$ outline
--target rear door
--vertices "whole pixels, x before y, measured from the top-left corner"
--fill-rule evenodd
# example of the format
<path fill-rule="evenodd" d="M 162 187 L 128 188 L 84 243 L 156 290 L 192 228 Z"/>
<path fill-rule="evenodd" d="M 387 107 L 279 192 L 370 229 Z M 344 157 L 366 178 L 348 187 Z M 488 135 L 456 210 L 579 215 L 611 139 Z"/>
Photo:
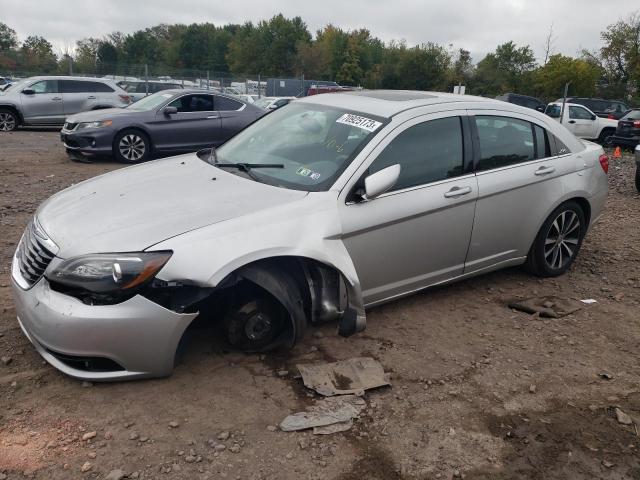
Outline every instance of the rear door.
<path fill-rule="evenodd" d="M 40 124 L 63 124 L 65 117 L 64 112 L 63 97 L 59 90 L 58 84 L 58 80 L 40 80 L 25 88 L 32 89 L 35 93 L 29 95 L 22 93 L 20 95 L 23 115 L 27 123 Z"/>
<path fill-rule="evenodd" d="M 90 84 L 93 82 L 77 80 L 60 80 L 59 83 L 64 101 L 64 110 L 65 116 L 67 116 L 87 110 L 87 104 L 96 98 L 95 93 L 91 92 Z"/>
<path fill-rule="evenodd" d="M 588 139 L 593 139 L 597 137 L 597 121 L 593 118 L 595 115 L 587 109 L 581 106 L 574 105 L 569 107 L 569 119 L 566 125 L 568 129 L 578 137 Z"/>
<path fill-rule="evenodd" d="M 169 116 L 161 109 L 157 112 L 152 133 L 152 139 L 155 147 L 162 150 L 194 151 L 204 147 L 215 145 L 220 137 L 220 116 L 214 107 L 213 94 L 192 94 L 182 95 L 171 102 L 166 106 L 177 108 L 178 112 Z"/>
<path fill-rule="evenodd" d="M 474 272 L 511 261 L 517 262 L 526 256 L 531 244 L 547 213 L 563 190 L 563 177 L 575 170 L 568 151 L 559 156 L 554 155 L 552 147 L 553 137 L 543 126 L 534 124 L 530 117 L 510 112 L 492 111 L 470 111 L 476 130 L 474 134 L 474 160 L 478 185 L 478 198 L 472 236 L 464 273 Z"/>

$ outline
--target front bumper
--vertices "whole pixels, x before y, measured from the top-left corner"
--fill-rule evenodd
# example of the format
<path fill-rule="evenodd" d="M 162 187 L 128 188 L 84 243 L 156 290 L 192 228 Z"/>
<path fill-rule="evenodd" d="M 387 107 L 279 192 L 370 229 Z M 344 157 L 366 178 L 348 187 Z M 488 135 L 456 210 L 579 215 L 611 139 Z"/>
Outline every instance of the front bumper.
<path fill-rule="evenodd" d="M 111 155 L 113 142 L 115 133 L 111 128 L 107 128 L 75 130 L 70 130 L 62 129 L 60 133 L 61 140 L 67 150 L 73 152 L 88 155 Z"/>
<path fill-rule="evenodd" d="M 83 380 L 98 381 L 119 380 L 167 376 L 172 372 L 176 350 L 184 332 L 198 313 L 180 314 L 169 310 L 139 295 L 117 305 L 86 305 L 77 299 L 52 290 L 44 276 L 28 290 L 21 288 L 12 277 L 12 286 L 18 320 L 24 333 L 44 359 L 53 366 L 69 376 Z M 94 364 L 88 359 L 102 359 L 99 365 L 117 365 L 118 369 L 109 370 L 89 368 Z"/>

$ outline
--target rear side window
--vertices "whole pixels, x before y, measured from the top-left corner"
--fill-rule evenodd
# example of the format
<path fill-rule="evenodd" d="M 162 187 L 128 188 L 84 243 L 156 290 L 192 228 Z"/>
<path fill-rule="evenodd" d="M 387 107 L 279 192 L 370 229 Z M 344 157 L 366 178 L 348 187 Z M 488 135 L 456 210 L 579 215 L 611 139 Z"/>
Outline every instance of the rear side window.
<path fill-rule="evenodd" d="M 369 173 L 373 173 L 395 164 L 400 164 L 401 170 L 398 181 L 392 191 L 430 183 L 461 175 L 463 168 L 463 139 L 461 127 L 461 121 L 459 117 L 451 117 L 425 122 L 411 127 L 399 134 L 381 153 L 372 164 L 369 169 Z"/>
<path fill-rule="evenodd" d="M 539 126 L 534 124 L 533 126 L 534 130 L 536 150 L 536 158 L 540 159 L 550 157 L 551 155 L 550 147 L 548 139 L 546 130 Z"/>
<path fill-rule="evenodd" d="M 114 89 L 108 85 L 104 83 L 100 82 L 88 82 L 90 83 L 90 87 L 92 92 L 105 93 L 110 93 L 114 92 Z"/>
<path fill-rule="evenodd" d="M 535 147 L 533 135 L 532 124 L 522 120 L 512 118 L 495 116 L 476 116 L 475 120 L 477 129 L 480 149 L 480 158 L 477 169 L 481 171 L 507 166 L 535 159 Z"/>
<path fill-rule="evenodd" d="M 243 105 L 243 103 L 234 100 L 226 97 L 220 96 L 215 96 L 215 109 L 219 111 L 235 111 L 240 109 Z"/>
<path fill-rule="evenodd" d="M 626 115 L 621 118 L 621 120 L 640 120 L 640 110 L 630 110 Z"/>
<path fill-rule="evenodd" d="M 587 110 L 581 107 L 573 106 L 569 106 L 569 118 L 571 119 L 588 120 L 592 120 L 592 114 Z"/>

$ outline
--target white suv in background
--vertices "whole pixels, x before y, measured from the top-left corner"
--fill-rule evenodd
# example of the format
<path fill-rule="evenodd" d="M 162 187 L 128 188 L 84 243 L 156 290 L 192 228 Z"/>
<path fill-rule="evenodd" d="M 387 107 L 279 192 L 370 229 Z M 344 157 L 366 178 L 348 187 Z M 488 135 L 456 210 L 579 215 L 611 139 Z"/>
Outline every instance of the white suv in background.
<path fill-rule="evenodd" d="M 90 110 L 128 106 L 131 102 L 130 96 L 112 81 L 104 78 L 74 77 L 64 76 L 42 76 L 27 78 L 10 86 L 4 91 L 0 92 L 0 131 L 9 131 L 14 130 L 20 125 L 62 125 L 68 115 Z"/>
<path fill-rule="evenodd" d="M 548 104 L 544 112 L 549 116 L 556 119 L 577 137 L 590 140 L 596 140 L 600 143 L 604 144 L 610 136 L 614 135 L 618 124 L 618 120 L 599 117 L 593 112 L 583 105 L 571 103 L 565 103 L 563 118 L 561 120 L 562 108 L 562 103 L 554 102 Z"/>

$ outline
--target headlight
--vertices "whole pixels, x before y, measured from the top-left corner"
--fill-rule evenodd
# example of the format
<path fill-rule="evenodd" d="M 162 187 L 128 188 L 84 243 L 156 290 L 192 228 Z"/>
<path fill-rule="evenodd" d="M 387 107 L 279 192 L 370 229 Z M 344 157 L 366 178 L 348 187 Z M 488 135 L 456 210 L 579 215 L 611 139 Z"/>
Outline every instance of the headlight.
<path fill-rule="evenodd" d="M 82 129 L 95 128 L 100 128 L 110 126 L 113 124 L 112 120 L 102 120 L 104 121 L 86 122 L 82 122 L 78 124 L 77 128 L 78 130 Z"/>
<path fill-rule="evenodd" d="M 173 254 L 169 251 L 153 252 L 102 254 L 88 255 L 65 260 L 52 271 L 47 274 L 47 278 L 54 289 L 77 297 L 88 303 L 116 303 L 132 296 L 142 287 L 151 281 Z"/>

